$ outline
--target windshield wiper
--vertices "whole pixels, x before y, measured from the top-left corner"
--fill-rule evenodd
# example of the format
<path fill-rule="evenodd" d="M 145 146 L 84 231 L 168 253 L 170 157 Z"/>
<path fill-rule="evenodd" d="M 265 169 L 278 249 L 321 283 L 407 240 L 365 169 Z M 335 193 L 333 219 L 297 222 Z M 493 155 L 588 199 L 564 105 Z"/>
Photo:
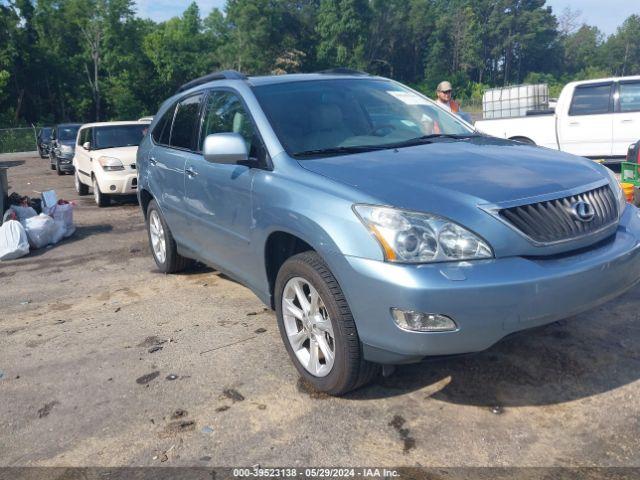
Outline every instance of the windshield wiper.
<path fill-rule="evenodd" d="M 333 147 L 329 148 L 308 150 L 294 153 L 293 156 L 298 157 L 303 157 L 321 155 L 337 155 L 361 153 L 366 152 L 385 149 L 390 147 L 384 146 L 378 146 L 374 145 L 368 146 L 362 145 L 360 146 L 349 146 Z"/>
<path fill-rule="evenodd" d="M 445 138 L 458 140 L 462 140 L 478 136 L 478 134 L 445 134 L 439 133 L 437 134 L 429 134 L 392 144 L 384 145 L 388 148 L 398 148 L 431 143 L 435 140 L 441 138 Z"/>

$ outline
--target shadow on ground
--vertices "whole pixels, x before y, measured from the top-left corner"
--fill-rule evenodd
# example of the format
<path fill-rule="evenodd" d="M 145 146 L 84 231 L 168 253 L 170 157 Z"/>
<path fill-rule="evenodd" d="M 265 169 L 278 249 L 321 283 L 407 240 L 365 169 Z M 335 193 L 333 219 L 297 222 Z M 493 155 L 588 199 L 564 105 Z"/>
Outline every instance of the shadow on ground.
<path fill-rule="evenodd" d="M 627 309 L 633 311 L 640 302 L 640 288 L 635 290 L 597 310 L 540 328 L 506 338 L 485 352 L 471 355 L 427 360 L 420 364 L 399 366 L 394 374 L 387 378 L 380 377 L 375 383 L 350 394 L 346 398 L 357 400 L 391 397 L 424 389 L 425 396 L 451 403 L 478 406 L 519 406 L 557 404 L 591 396 L 612 390 L 640 379 L 640 331 L 635 314 L 617 314 L 616 310 Z"/>

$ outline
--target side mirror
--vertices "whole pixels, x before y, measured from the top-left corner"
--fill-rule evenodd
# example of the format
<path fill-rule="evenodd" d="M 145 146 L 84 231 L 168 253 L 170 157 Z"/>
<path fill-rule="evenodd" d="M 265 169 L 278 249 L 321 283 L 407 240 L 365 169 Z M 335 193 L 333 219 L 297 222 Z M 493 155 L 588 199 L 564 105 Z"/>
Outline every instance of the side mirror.
<path fill-rule="evenodd" d="M 91 146 L 90 142 L 86 142 L 82 145 L 85 150 L 91 150 Z"/>
<path fill-rule="evenodd" d="M 241 135 L 237 133 L 219 133 L 208 135 L 205 139 L 203 149 L 203 156 L 207 162 L 225 164 L 236 164 L 240 162 L 246 162 L 249 158 L 249 153 L 247 149 L 245 141 Z"/>

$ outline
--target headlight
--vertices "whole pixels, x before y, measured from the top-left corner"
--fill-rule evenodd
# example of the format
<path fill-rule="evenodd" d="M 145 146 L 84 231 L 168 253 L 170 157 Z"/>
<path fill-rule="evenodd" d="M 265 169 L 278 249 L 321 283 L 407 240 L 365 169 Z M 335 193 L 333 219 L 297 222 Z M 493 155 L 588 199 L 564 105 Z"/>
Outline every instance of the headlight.
<path fill-rule="evenodd" d="M 456 261 L 489 258 L 493 258 L 493 253 L 489 245 L 475 234 L 448 219 L 434 215 L 390 208 L 365 205 L 355 205 L 354 210 L 364 224 L 378 241 L 383 250 L 387 261 L 402 263 L 418 263 Z"/>
<path fill-rule="evenodd" d="M 73 153 L 73 147 L 72 147 L 68 145 L 61 145 L 60 148 L 60 152 L 64 154 L 68 154 Z"/>
<path fill-rule="evenodd" d="M 621 216 L 625 209 L 627 204 L 626 198 L 619 181 L 614 172 L 607 167 L 603 167 L 608 175 L 609 177 L 609 183 L 612 190 L 618 202 L 618 208 L 619 216 Z"/>
<path fill-rule="evenodd" d="M 121 161 L 118 159 L 110 157 L 100 157 L 98 160 L 99 163 L 105 171 L 115 171 L 124 170 L 124 167 Z"/>

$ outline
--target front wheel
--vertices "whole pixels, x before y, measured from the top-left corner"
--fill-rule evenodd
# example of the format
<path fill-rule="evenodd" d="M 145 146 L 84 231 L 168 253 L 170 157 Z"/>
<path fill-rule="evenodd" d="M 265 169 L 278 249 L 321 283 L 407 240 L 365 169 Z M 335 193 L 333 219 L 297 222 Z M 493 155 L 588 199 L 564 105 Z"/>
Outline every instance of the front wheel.
<path fill-rule="evenodd" d="M 333 395 L 342 395 L 369 382 L 378 373 L 378 367 L 363 358 L 361 345 L 354 320 L 339 284 L 321 257 L 316 252 L 304 252 L 290 258 L 284 263 L 277 276 L 275 291 L 276 297 L 276 312 L 280 332 L 289 355 L 301 376 L 317 390 Z"/>
<path fill-rule="evenodd" d="M 74 173 L 74 179 L 75 189 L 78 194 L 78 195 L 83 196 L 87 195 L 89 193 L 88 190 L 88 186 L 84 184 L 80 181 L 79 175 L 77 169 Z"/>
<path fill-rule="evenodd" d="M 110 205 L 110 197 L 106 195 L 101 192 L 97 181 L 94 176 L 93 181 L 93 187 L 92 185 L 93 191 L 94 199 L 98 207 L 105 207 Z"/>

